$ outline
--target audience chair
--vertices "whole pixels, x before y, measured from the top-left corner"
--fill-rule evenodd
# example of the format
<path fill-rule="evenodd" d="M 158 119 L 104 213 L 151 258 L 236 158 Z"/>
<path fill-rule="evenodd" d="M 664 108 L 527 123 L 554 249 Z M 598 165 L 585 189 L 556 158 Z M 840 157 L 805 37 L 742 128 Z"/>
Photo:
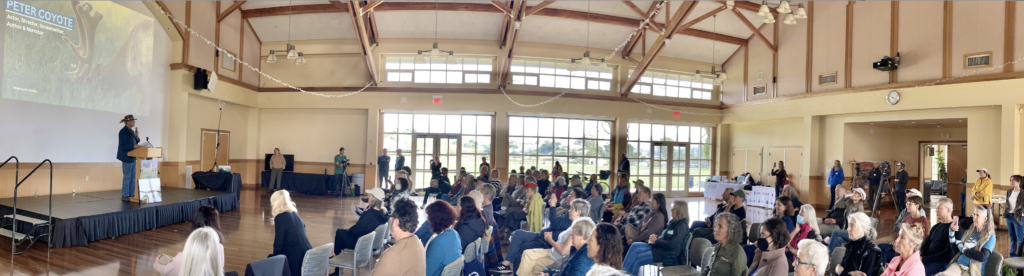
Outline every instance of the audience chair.
<path fill-rule="evenodd" d="M 290 272 L 288 268 L 287 257 L 284 255 L 278 255 L 264 259 L 248 264 L 245 271 L 245 276 L 283 276 L 287 275 L 290 276 Z"/>
<path fill-rule="evenodd" d="M 744 236 L 741 240 L 747 240 L 750 238 L 748 234 L 755 230 L 752 230 L 751 223 L 746 219 L 742 219 L 740 222 L 741 227 L 746 231 L 742 231 L 742 234 L 748 236 Z M 759 236 L 759 235 L 755 235 L 755 237 L 760 237 Z M 755 242 L 757 238 L 754 238 Z M 740 245 L 743 245 L 742 241 Z M 713 225 L 711 228 L 713 229 Z"/>
<path fill-rule="evenodd" d="M 442 272 L 441 276 L 461 276 L 464 265 L 464 257 L 460 256 L 459 258 L 445 266 Z"/>
<path fill-rule="evenodd" d="M 1020 275 L 1020 271 L 1024 268 L 1024 257 L 1014 257 L 1012 258 L 1008 258 L 1003 260 L 1006 265 L 1013 268 L 1018 270 L 1018 275 Z"/>
<path fill-rule="evenodd" d="M 1000 276 L 1003 263 L 1003 256 L 998 252 L 993 251 L 990 256 L 985 266 L 985 272 L 983 276 Z"/>
<path fill-rule="evenodd" d="M 467 245 L 467 247 L 463 251 L 463 256 L 464 262 L 468 263 L 469 262 L 476 261 L 479 255 L 479 251 L 480 247 L 483 242 L 483 238 L 479 238 Z"/>
<path fill-rule="evenodd" d="M 873 228 L 877 228 L 878 220 L 877 218 L 871 217 L 870 219 L 871 223 L 871 227 Z"/>
<path fill-rule="evenodd" d="M 371 263 L 373 242 L 375 239 L 376 234 L 374 231 L 363 236 L 358 239 L 354 250 L 347 249 L 342 251 L 342 253 L 337 255 L 330 259 L 329 264 L 331 267 L 335 267 L 340 270 L 346 269 L 350 269 L 353 271 L 353 275 L 358 275 L 357 269 L 361 267 L 366 266 Z M 372 270 L 372 265 L 370 269 Z"/>
<path fill-rule="evenodd" d="M 481 254 L 487 254 L 489 251 L 490 242 L 487 242 L 484 240 L 481 241 L 480 250 Z M 494 228 L 493 226 L 489 226 L 487 230 L 485 232 L 485 236 L 489 237 L 492 236 L 493 230 L 494 232 Z"/>
<path fill-rule="evenodd" d="M 709 240 L 702 238 L 695 238 L 691 241 L 687 256 L 689 264 L 661 268 L 661 275 L 670 275 L 693 276 L 698 275 L 700 272 L 699 268 L 694 268 L 693 265 L 702 267 L 706 265 L 704 255 L 712 255 L 707 253 L 707 250 L 713 250 Z M 710 262 L 710 256 L 707 256 L 707 262 Z"/>
<path fill-rule="evenodd" d="M 760 236 L 759 234 L 759 230 L 761 223 L 751 223 L 748 235 L 748 239 L 749 243 L 755 243 Z"/>
<path fill-rule="evenodd" d="M 372 251 L 372 255 L 377 255 L 381 254 L 384 248 L 384 245 L 387 240 L 388 232 L 391 219 L 389 219 L 388 222 L 377 227 L 374 232 L 375 234 L 372 245 L 373 246 Z"/>
<path fill-rule="evenodd" d="M 836 267 L 842 260 L 845 255 L 846 247 L 839 247 L 834 249 L 831 255 L 827 268 L 826 275 L 833 275 Z"/>
<path fill-rule="evenodd" d="M 334 245 L 333 243 L 327 243 L 327 244 L 311 249 L 306 252 L 302 263 L 301 276 L 321 276 L 328 275 L 328 261 Z"/>

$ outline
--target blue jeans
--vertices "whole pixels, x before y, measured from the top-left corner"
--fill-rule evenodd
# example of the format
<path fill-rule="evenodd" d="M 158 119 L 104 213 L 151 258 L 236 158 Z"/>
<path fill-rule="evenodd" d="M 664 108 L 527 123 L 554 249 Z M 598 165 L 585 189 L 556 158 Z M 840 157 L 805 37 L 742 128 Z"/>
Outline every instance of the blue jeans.
<path fill-rule="evenodd" d="M 623 263 L 623 270 L 627 272 L 631 275 L 638 275 L 640 266 L 648 265 L 653 263 L 653 255 L 651 251 L 652 249 L 650 245 L 644 242 L 634 242 L 629 248 L 629 250 L 626 254 Z"/>
<path fill-rule="evenodd" d="M 513 266 L 513 271 L 518 271 L 518 266 L 523 253 L 525 250 L 538 248 L 545 249 L 551 248 L 551 245 L 545 241 L 542 234 L 523 230 L 517 230 L 512 233 L 509 247 L 505 257 Z"/>
<path fill-rule="evenodd" d="M 1015 218 L 1011 217 L 1010 218 L 1006 218 L 1010 242 L 1010 250 L 1009 254 L 1011 258 L 1013 257 L 1017 257 L 1017 250 L 1022 243 L 1024 243 L 1024 225 Z"/>
<path fill-rule="evenodd" d="M 122 197 L 129 197 L 134 196 L 135 190 L 136 166 L 136 162 L 122 162 L 122 171 L 123 175 L 122 188 Z"/>
<path fill-rule="evenodd" d="M 688 230 L 692 233 L 695 230 L 701 228 L 708 228 L 709 226 L 703 221 L 694 221 L 691 225 L 690 229 Z"/>
<path fill-rule="evenodd" d="M 842 246 L 843 243 L 850 241 L 849 234 L 847 230 L 840 230 L 842 229 L 833 231 L 830 240 L 828 248 L 828 253 L 831 255 L 834 249 Z"/>
<path fill-rule="evenodd" d="M 933 263 L 928 263 L 924 264 L 926 275 L 935 275 L 942 272 L 946 270 L 948 266 L 948 262 L 931 262 Z"/>

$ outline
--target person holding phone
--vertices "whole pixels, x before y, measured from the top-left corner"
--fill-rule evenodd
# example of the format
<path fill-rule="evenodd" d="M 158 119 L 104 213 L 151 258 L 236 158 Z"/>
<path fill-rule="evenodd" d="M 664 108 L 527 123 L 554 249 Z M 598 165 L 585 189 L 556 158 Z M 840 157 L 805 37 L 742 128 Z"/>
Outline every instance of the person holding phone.
<path fill-rule="evenodd" d="M 776 179 L 775 186 L 776 195 L 781 195 L 783 187 L 786 183 L 787 173 L 785 169 L 784 161 L 779 161 L 773 164 L 773 168 L 770 174 L 771 176 L 775 176 Z"/>
<path fill-rule="evenodd" d="M 952 199 L 947 198 L 942 198 L 937 201 L 936 211 L 936 215 L 939 221 L 937 224 L 931 226 L 927 236 L 920 246 L 920 254 L 921 260 L 925 267 L 926 275 L 934 275 L 945 270 L 947 266 L 957 254 L 958 252 L 950 242 L 948 234 L 951 226 L 958 223 L 958 217 L 952 217 L 953 205 Z M 962 232 L 957 232 L 953 235 L 957 240 L 962 238 Z"/>
<path fill-rule="evenodd" d="M 119 140 L 118 145 L 118 150 L 116 156 L 118 160 L 122 162 L 123 181 L 122 182 L 122 201 L 129 201 L 134 194 L 136 171 L 136 158 L 128 156 L 128 152 L 143 146 L 138 145 L 140 140 L 137 128 L 133 131 L 136 119 L 130 114 L 119 121 L 125 125 L 120 131 L 118 136 Z"/>

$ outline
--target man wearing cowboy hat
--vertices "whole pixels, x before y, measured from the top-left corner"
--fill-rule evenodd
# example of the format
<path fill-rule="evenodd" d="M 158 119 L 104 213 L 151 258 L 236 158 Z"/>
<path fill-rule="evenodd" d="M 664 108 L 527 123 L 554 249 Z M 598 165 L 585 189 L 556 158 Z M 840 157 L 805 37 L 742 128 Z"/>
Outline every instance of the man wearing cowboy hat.
<path fill-rule="evenodd" d="M 143 146 L 137 145 L 140 141 L 137 131 L 131 130 L 135 125 L 135 118 L 131 115 L 126 115 L 120 122 L 125 125 L 120 131 L 118 136 L 119 138 L 117 155 L 117 159 L 122 162 L 123 181 L 122 182 L 122 201 L 129 201 L 130 197 L 134 195 L 134 185 L 136 170 L 136 158 L 128 156 L 128 152 Z"/>

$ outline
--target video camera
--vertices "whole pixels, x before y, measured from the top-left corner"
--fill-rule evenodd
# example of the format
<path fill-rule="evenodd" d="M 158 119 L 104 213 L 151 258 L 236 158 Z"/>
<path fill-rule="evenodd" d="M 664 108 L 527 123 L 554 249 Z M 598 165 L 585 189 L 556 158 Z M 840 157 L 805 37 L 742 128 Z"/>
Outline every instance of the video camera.
<path fill-rule="evenodd" d="M 889 161 L 880 161 L 880 169 L 882 173 L 882 178 L 887 178 L 891 176 L 892 174 L 892 169 L 891 162 Z"/>

